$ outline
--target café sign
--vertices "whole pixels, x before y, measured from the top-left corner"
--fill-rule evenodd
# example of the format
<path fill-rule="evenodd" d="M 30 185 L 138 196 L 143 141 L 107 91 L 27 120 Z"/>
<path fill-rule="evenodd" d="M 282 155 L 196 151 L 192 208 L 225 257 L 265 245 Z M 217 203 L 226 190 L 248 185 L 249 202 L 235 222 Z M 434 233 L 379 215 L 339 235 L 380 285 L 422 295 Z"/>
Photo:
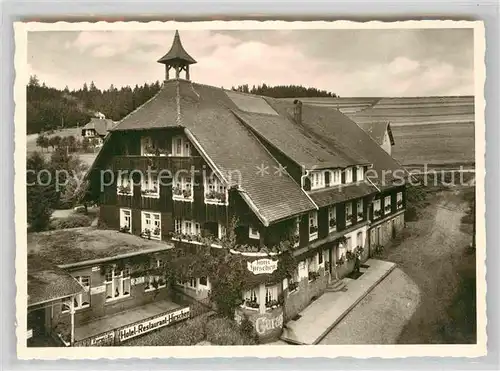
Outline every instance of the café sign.
<path fill-rule="evenodd" d="M 277 260 L 265 259 L 259 259 L 252 262 L 247 262 L 247 266 L 248 270 L 254 274 L 270 274 L 274 272 L 277 268 L 278 262 Z"/>
<path fill-rule="evenodd" d="M 149 332 L 181 321 L 190 318 L 190 307 L 185 307 L 141 322 L 120 329 L 118 334 L 120 342 L 124 341 Z"/>

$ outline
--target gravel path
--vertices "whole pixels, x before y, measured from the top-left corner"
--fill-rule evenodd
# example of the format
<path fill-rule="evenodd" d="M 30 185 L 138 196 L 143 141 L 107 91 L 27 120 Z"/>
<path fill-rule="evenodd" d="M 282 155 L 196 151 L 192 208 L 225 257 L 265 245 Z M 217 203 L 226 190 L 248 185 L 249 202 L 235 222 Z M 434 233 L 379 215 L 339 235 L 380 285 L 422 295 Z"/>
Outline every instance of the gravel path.
<path fill-rule="evenodd" d="M 343 319 L 319 344 L 392 344 L 396 343 L 400 333 L 415 311 L 420 301 L 420 292 L 415 283 L 400 269 L 396 268 L 376 287 L 350 312 Z"/>
<path fill-rule="evenodd" d="M 430 203 L 419 220 L 408 224 L 399 243 L 387 250 L 381 259 L 397 263 L 398 267 L 367 296 L 322 340 L 321 344 L 384 344 L 407 343 L 415 344 L 440 343 L 466 343 L 475 342 L 475 308 L 473 304 L 475 284 L 475 256 L 466 253 L 466 246 L 471 242 L 471 235 L 460 231 L 461 219 L 467 209 L 467 205 L 462 196 L 462 190 L 440 192 L 431 196 Z"/>

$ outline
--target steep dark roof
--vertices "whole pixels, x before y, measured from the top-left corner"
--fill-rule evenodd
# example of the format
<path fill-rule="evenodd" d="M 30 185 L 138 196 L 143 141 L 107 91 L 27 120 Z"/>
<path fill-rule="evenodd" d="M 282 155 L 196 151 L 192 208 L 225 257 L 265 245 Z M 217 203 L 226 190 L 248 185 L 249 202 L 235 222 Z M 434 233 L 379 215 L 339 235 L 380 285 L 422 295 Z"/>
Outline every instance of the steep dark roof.
<path fill-rule="evenodd" d="M 63 298 L 68 297 L 83 291 L 83 287 L 68 273 L 35 254 L 28 254 L 27 290 L 28 296 L 28 307 L 46 302 Z"/>
<path fill-rule="evenodd" d="M 367 178 L 374 183 L 381 189 L 394 186 L 394 181 L 402 180 L 396 185 L 402 185 L 408 174 L 404 168 L 393 158 L 387 153 L 362 129 L 353 121 L 337 110 L 332 108 L 316 106 L 302 105 L 302 124 L 307 131 L 323 142 L 329 144 L 332 148 L 342 147 L 346 148 L 355 153 L 359 156 L 367 159 L 373 166 L 369 171 Z M 293 103 L 284 101 L 272 100 L 273 107 L 277 106 L 281 106 L 289 111 L 293 108 Z"/>
<path fill-rule="evenodd" d="M 83 135 L 83 130 L 90 129 L 94 129 L 98 135 L 103 136 L 107 135 L 108 131 L 112 129 L 115 124 L 114 120 L 108 119 L 91 118 L 91 119 L 82 129 L 82 133 Z"/>
<path fill-rule="evenodd" d="M 176 31 L 172 45 L 169 51 L 163 57 L 158 60 L 158 63 L 167 64 L 173 62 L 177 62 L 181 61 L 187 64 L 192 64 L 197 63 L 185 50 L 182 45 L 178 31 Z"/>
<path fill-rule="evenodd" d="M 371 194 L 376 193 L 377 189 L 372 185 L 366 182 L 358 182 L 356 183 L 336 186 L 311 192 L 308 194 L 319 207 L 322 207 L 349 200 L 362 197 Z"/>
<path fill-rule="evenodd" d="M 242 194 L 248 196 L 265 223 L 272 223 L 287 217 L 314 209 L 314 205 L 301 188 L 289 175 L 276 172 L 279 164 L 237 117 L 233 112 L 238 111 L 238 107 L 229 97 L 223 89 L 194 83 L 184 80 L 168 80 L 156 96 L 121 121 L 113 130 L 119 131 L 126 130 L 138 130 L 181 126 L 186 128 L 194 137 L 208 157 L 212 160 L 223 175 L 232 174 L 233 184 L 237 183 Z"/>

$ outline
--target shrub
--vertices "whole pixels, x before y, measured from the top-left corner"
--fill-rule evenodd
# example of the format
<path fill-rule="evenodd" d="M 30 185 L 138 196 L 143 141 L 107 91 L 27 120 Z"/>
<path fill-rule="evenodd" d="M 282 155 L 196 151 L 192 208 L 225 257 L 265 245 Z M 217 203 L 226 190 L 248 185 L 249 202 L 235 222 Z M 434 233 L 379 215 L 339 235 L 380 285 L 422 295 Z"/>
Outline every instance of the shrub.
<path fill-rule="evenodd" d="M 79 214 L 75 214 L 69 216 L 65 218 L 61 218 L 52 220 L 50 224 L 50 229 L 64 229 L 82 227 L 87 227 L 91 225 L 92 220 L 86 215 Z"/>
<path fill-rule="evenodd" d="M 205 339 L 205 324 L 210 314 L 205 315 L 201 315 L 195 318 L 187 320 L 175 325 L 166 327 L 152 332 L 135 339 L 128 341 L 123 344 L 125 346 L 188 346 L 197 344 Z"/>
<path fill-rule="evenodd" d="M 223 317 L 214 317 L 207 322 L 206 327 L 206 340 L 213 344 L 220 345 L 255 345 L 256 341 L 245 335 L 234 321 Z"/>

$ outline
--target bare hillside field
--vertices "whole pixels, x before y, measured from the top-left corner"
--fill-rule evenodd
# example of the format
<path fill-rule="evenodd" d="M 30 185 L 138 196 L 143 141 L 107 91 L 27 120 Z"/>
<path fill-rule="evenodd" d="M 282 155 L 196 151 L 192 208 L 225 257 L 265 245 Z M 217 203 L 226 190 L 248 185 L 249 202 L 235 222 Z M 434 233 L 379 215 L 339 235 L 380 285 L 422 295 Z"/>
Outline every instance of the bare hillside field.
<path fill-rule="evenodd" d="M 395 145 L 392 149 L 392 154 L 394 158 L 404 165 L 417 165 L 460 164 L 469 165 L 474 163 L 475 159 L 474 155 L 475 151 L 474 128 L 473 124 L 456 124 L 413 125 L 411 126 L 400 126 L 392 127 Z"/>

